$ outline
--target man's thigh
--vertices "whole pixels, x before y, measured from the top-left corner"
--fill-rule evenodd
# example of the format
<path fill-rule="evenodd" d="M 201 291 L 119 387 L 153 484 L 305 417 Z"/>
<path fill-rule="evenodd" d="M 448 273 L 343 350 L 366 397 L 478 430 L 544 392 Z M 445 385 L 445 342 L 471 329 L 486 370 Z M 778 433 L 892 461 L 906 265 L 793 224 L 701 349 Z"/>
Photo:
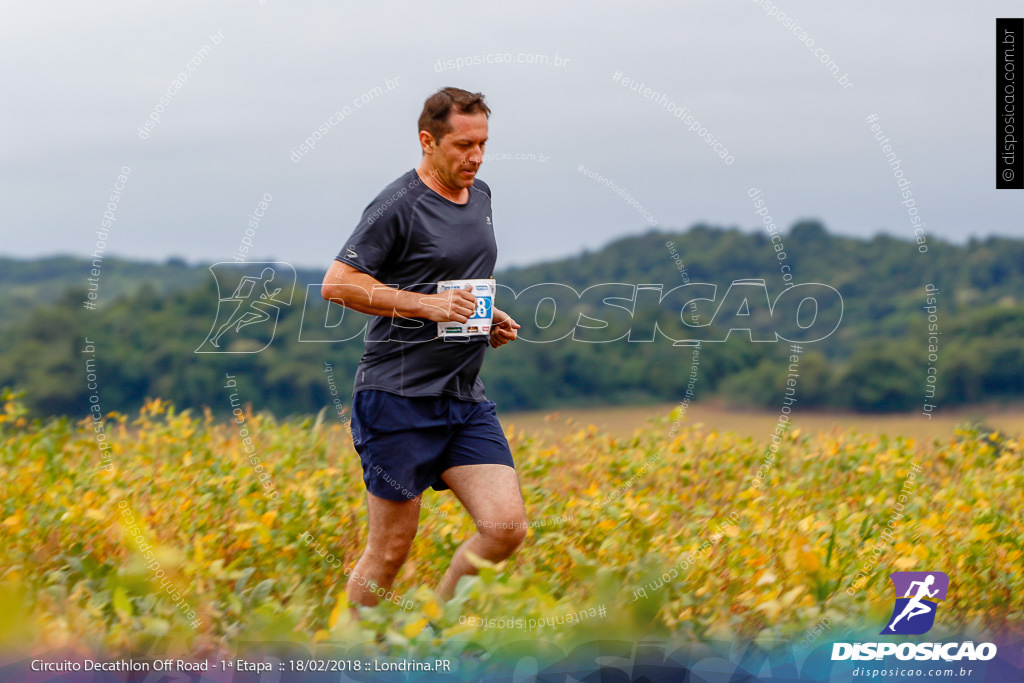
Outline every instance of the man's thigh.
<path fill-rule="evenodd" d="M 369 523 L 367 547 L 371 554 L 406 555 L 417 533 L 420 514 L 420 498 L 398 502 L 379 497 L 367 492 L 367 500 Z"/>
<path fill-rule="evenodd" d="M 475 403 L 460 402 L 456 404 L 458 428 L 448 445 L 441 478 L 468 510 L 476 523 L 525 523 L 525 512 L 510 447 L 497 417 L 495 404 L 490 401 Z"/>
<path fill-rule="evenodd" d="M 492 525 L 504 525 L 515 524 L 522 528 L 526 523 L 525 507 L 521 495 L 516 471 L 510 466 L 499 464 L 476 464 L 451 467 L 442 473 L 442 477 L 446 483 L 470 514 L 478 528 L 486 528 Z"/>

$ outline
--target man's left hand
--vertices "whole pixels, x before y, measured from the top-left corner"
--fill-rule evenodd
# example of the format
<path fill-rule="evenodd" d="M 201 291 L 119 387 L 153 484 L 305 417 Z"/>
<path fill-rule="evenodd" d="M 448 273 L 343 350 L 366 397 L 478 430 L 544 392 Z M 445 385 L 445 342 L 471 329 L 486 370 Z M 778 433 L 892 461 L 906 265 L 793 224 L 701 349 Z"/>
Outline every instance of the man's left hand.
<path fill-rule="evenodd" d="M 490 337 L 489 342 L 491 347 L 496 348 L 509 342 L 517 339 L 517 330 L 521 327 L 512 317 L 500 309 L 494 308 Z"/>

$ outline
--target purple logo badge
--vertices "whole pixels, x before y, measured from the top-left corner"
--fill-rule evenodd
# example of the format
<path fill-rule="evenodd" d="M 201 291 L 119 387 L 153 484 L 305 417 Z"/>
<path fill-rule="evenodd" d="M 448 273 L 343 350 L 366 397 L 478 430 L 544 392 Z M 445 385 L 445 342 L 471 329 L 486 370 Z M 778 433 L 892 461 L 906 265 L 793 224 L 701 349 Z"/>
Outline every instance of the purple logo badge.
<path fill-rule="evenodd" d="M 932 629 L 939 600 L 946 600 L 949 584 L 949 576 L 942 572 L 895 572 L 890 574 L 890 580 L 894 585 L 896 596 L 893 611 L 888 624 L 880 633 L 884 635 L 894 634 L 909 635 L 921 635 Z"/>

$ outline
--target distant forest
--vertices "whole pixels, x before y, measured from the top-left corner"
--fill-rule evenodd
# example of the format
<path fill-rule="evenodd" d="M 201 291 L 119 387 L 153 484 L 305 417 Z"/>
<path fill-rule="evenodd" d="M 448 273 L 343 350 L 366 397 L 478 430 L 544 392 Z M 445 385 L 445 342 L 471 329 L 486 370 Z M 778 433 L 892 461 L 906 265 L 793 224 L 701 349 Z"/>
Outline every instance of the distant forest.
<path fill-rule="evenodd" d="M 790 378 L 800 410 L 917 411 L 927 402 L 943 407 L 1024 399 L 1024 240 L 992 237 L 955 245 L 930 237 L 924 255 L 912 241 L 879 235 L 867 240 L 830 235 L 819 221 L 800 221 L 782 236 L 782 253 L 766 234 L 698 225 L 684 232 L 657 231 L 621 239 L 575 257 L 497 272 L 497 304 L 522 323 L 522 341 L 489 352 L 482 374 L 489 395 L 504 410 L 680 401 L 690 388 L 694 402 L 716 399 L 739 408 L 777 408 Z M 217 414 L 230 410 L 224 373 L 235 375 L 240 400 L 280 416 L 315 413 L 328 405 L 349 404 L 353 373 L 363 350 L 361 331 L 368 318 L 325 303 L 318 292 L 324 270 L 275 268 L 274 296 L 252 310 L 276 313 L 278 320 L 227 328 L 214 348 L 207 339 L 221 306 L 220 327 L 233 303 L 226 300 L 243 275 L 258 281 L 263 265 L 223 266 L 216 280 L 207 264 L 146 263 L 106 258 L 97 277 L 86 259 L 58 257 L 32 260 L 0 259 L 0 276 L 6 295 L 0 303 L 0 386 L 23 393 L 25 404 L 37 415 L 86 416 L 94 391 L 105 411 L 136 411 L 148 396 L 170 400 L 180 409 L 209 407 Z M 801 343 L 798 378 L 791 378 L 789 340 Z M 86 359 L 97 389 L 88 389 Z"/>

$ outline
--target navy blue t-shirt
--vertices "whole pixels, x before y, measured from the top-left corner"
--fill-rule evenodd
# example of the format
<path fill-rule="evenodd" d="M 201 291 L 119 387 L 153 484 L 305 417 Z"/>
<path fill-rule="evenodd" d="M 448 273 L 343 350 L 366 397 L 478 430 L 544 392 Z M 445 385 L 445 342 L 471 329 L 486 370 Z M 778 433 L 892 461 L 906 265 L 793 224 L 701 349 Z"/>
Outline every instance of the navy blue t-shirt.
<path fill-rule="evenodd" d="M 429 294 L 436 294 L 438 280 L 492 278 L 497 252 L 492 223 L 490 188 L 478 178 L 470 188 L 467 204 L 456 204 L 427 187 L 412 169 L 389 185 L 366 207 L 358 226 L 335 258 L 392 287 Z M 437 338 L 437 323 L 426 319 L 373 316 L 367 333 L 365 351 L 356 372 L 354 391 L 377 389 L 405 396 L 451 395 L 467 401 L 486 401 L 483 384 L 478 376 L 488 344 L 486 336 L 472 337 L 467 341 L 444 341 Z"/>

